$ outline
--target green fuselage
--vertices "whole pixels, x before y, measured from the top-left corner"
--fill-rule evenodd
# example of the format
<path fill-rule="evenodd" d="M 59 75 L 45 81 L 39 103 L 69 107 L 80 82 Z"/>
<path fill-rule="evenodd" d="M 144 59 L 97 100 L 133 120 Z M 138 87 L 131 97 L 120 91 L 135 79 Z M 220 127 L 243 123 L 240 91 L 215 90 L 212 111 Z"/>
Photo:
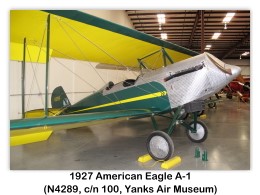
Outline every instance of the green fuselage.
<path fill-rule="evenodd" d="M 164 86 L 157 82 L 150 82 L 142 85 L 125 87 L 120 90 L 111 93 L 106 95 L 103 95 L 106 89 L 102 89 L 85 98 L 73 105 L 68 108 L 64 114 L 74 114 L 95 112 L 114 111 L 120 110 L 143 109 L 148 109 L 156 113 L 161 112 L 170 111 L 170 105 L 168 96 L 167 91 Z"/>

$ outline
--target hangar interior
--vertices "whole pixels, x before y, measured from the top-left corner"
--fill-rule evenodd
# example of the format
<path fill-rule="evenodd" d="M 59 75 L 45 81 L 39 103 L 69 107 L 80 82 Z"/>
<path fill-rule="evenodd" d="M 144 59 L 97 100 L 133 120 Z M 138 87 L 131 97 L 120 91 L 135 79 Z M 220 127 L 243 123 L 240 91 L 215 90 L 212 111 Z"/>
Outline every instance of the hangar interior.
<path fill-rule="evenodd" d="M 66 129 L 54 132 L 47 141 L 10 147 L 10 170 L 51 170 L 55 169 L 104 170 L 145 170 L 150 169 L 161 170 L 160 163 L 152 160 L 146 163 L 137 162 L 138 157 L 146 154 L 146 139 L 153 130 L 152 123 L 149 118 L 140 119 L 120 120 L 107 120 L 100 124 L 74 129 Z M 250 79 L 250 10 L 179 10 L 175 11 L 167 10 L 81 10 L 87 13 L 124 26 L 173 43 L 200 53 L 209 52 L 226 63 L 239 66 L 242 70 L 241 74 L 245 79 Z M 220 94 L 221 97 L 214 108 L 205 107 L 206 118 L 201 120 L 208 126 L 208 139 L 202 143 L 193 143 L 187 138 L 184 127 L 177 125 L 172 137 L 174 144 L 174 156 L 181 156 L 182 162 L 171 169 L 188 170 L 250 170 L 250 96 L 245 100 L 236 95 L 231 99 L 226 97 L 226 94 Z M 93 93 L 110 81 L 117 83 L 126 79 L 134 79 L 139 75 L 139 70 L 128 70 L 109 68 L 104 69 L 98 67 L 99 63 L 87 61 L 50 57 L 49 93 L 57 86 L 63 86 L 69 99 L 72 104 Z M 25 104 L 26 111 L 44 107 L 45 64 L 31 62 L 27 63 L 25 85 Z M 11 120 L 22 118 L 21 103 L 21 77 L 22 71 L 21 60 L 10 60 L 9 76 L 10 98 L 9 114 Z M 207 151 L 209 161 L 203 161 L 199 158 L 194 158 L 194 152 L 198 147 L 201 152 Z M 156 117 L 160 129 L 166 128 L 168 124 L 167 118 Z M 158 22 L 158 14 L 164 15 L 166 21 Z M 232 16 L 229 20 L 223 21 L 229 12 Z M 213 38 L 214 32 L 218 37 Z M 163 33 L 165 37 L 161 37 Z"/>

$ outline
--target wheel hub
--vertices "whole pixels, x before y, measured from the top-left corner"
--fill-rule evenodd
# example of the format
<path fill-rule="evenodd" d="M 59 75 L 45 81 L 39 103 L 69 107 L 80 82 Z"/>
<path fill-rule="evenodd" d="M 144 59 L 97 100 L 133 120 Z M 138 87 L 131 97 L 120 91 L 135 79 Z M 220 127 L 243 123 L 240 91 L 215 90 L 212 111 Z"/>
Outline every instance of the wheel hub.
<path fill-rule="evenodd" d="M 150 150 L 153 154 L 155 156 L 158 158 L 164 158 L 168 155 L 169 151 L 169 146 L 166 140 L 160 136 L 154 136 L 150 141 L 149 146 L 150 144 Z"/>

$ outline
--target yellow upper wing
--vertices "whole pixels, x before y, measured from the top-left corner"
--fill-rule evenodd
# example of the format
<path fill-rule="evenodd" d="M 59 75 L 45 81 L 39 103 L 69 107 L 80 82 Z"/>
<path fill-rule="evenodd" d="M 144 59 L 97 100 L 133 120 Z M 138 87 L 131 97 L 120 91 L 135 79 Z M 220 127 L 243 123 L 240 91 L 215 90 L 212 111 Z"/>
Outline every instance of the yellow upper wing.
<path fill-rule="evenodd" d="M 46 48 L 46 23 L 48 14 L 51 14 L 50 47 L 53 57 L 67 58 L 88 61 L 98 62 L 102 63 L 132 67 L 137 67 L 138 64 L 137 59 L 146 55 L 163 47 L 175 62 L 197 55 L 197 53 L 182 47 L 156 38 L 132 29 L 127 28 L 122 26 L 93 16 L 79 11 L 71 10 L 52 10 L 48 11 L 28 10 L 12 10 L 10 13 L 10 40 L 11 60 L 17 60 L 18 52 L 22 57 L 22 47 L 18 47 L 14 48 L 13 44 L 22 44 L 25 36 L 29 45 L 37 46 L 40 48 Z M 27 55 L 27 61 L 37 61 L 39 52 L 35 52 L 31 56 Z M 164 61 L 160 60 L 156 64 L 156 66 L 161 67 Z M 46 55 L 45 49 L 40 52 L 42 56 Z M 44 58 L 43 56 L 41 61 L 44 62 Z"/>

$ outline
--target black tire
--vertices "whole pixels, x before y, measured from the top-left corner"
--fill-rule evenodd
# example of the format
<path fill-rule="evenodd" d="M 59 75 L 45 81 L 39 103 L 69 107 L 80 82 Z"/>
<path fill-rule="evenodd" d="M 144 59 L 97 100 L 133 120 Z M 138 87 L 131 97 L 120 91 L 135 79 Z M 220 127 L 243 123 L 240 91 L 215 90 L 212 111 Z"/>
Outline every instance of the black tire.
<path fill-rule="evenodd" d="M 249 92 L 250 90 L 250 82 L 245 82 L 244 86 L 243 87 L 244 92 Z"/>
<path fill-rule="evenodd" d="M 216 102 L 212 102 L 207 105 L 209 106 L 207 107 L 212 108 L 216 107 Z"/>
<path fill-rule="evenodd" d="M 186 131 L 186 133 L 188 137 L 192 142 L 199 143 L 204 142 L 207 138 L 208 134 L 208 130 L 206 125 L 202 122 L 201 121 L 197 121 L 197 131 L 196 133 L 192 133 L 188 128 Z M 194 121 L 193 121 L 188 125 L 194 127 Z"/>
<path fill-rule="evenodd" d="M 233 95 L 232 97 L 232 93 L 227 93 L 226 96 L 228 99 L 232 99 Z"/>
<path fill-rule="evenodd" d="M 171 158 L 173 154 L 174 150 L 174 146 L 173 141 L 170 136 L 166 133 L 162 131 L 153 131 L 149 136 L 146 143 L 147 150 L 150 156 L 155 160 L 167 160 Z"/>

